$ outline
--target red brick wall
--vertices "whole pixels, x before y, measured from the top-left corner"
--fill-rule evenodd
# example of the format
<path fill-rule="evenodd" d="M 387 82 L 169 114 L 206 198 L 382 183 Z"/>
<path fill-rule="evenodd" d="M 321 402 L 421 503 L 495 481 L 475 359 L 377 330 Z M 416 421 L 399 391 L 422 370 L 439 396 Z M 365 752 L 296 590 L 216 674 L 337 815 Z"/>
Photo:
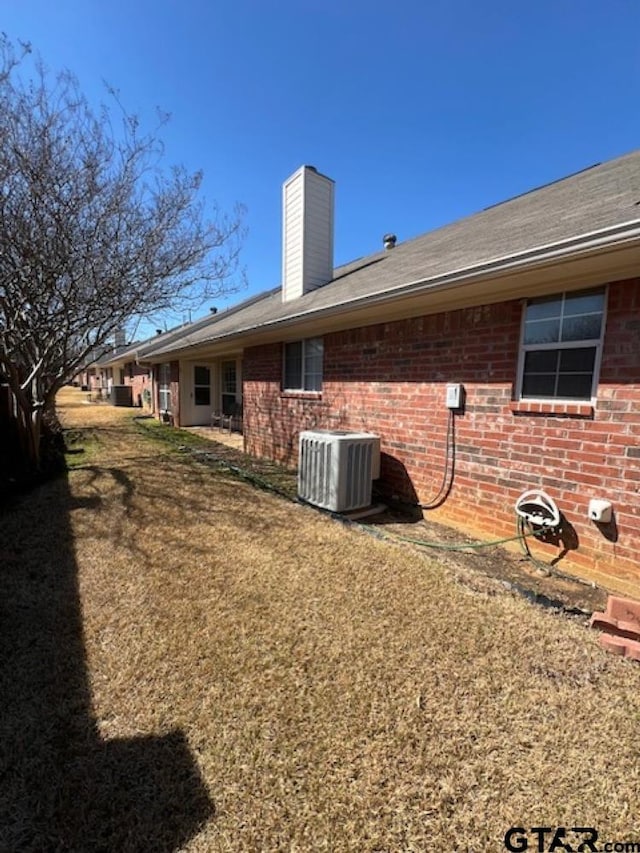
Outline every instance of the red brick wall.
<path fill-rule="evenodd" d="M 144 406 L 145 390 L 151 391 L 152 384 L 150 370 L 138 364 L 132 362 L 125 365 L 124 372 L 124 384 L 132 386 L 132 400 L 134 406 Z M 151 407 L 150 401 L 146 409 Z"/>
<path fill-rule="evenodd" d="M 522 305 L 519 300 L 325 335 L 323 395 L 286 395 L 281 393 L 282 353 L 280 344 L 247 349 L 243 364 L 246 444 L 249 452 L 295 465 L 299 430 L 309 428 L 340 428 L 372 431 L 382 436 L 382 485 L 390 493 L 428 503 L 438 492 L 443 476 L 448 413 L 444 403 L 446 383 L 462 381 L 466 390 L 465 414 L 455 417 L 456 460 L 454 484 L 445 502 L 432 514 L 435 518 L 498 537 L 514 531 L 513 501 L 526 488 L 544 488 L 558 503 L 568 522 L 561 542 L 543 547 L 547 555 L 627 577 L 640 577 L 636 555 L 640 549 L 640 279 L 611 284 L 597 404 L 594 411 L 590 406 L 527 406 L 512 403 L 516 376 Z M 613 500 L 616 523 L 600 528 L 587 519 L 587 505 L 592 496 Z"/>

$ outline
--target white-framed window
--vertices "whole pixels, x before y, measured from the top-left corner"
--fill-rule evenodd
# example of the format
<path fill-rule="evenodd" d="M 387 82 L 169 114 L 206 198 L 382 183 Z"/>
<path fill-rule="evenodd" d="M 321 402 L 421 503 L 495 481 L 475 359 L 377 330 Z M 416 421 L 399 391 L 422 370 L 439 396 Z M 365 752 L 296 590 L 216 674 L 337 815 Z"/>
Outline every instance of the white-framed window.
<path fill-rule="evenodd" d="M 159 365 L 158 399 L 160 412 L 164 412 L 171 413 L 171 366 L 168 362 Z"/>
<path fill-rule="evenodd" d="M 221 380 L 221 389 L 222 415 L 234 415 L 237 409 L 237 365 L 235 360 L 222 361 L 220 368 Z"/>
<path fill-rule="evenodd" d="M 601 287 L 587 290 L 529 299 L 524 309 L 518 374 L 517 396 L 521 399 L 564 400 L 590 400 L 596 396 L 605 321 L 606 289 Z"/>
<path fill-rule="evenodd" d="M 283 385 L 284 391 L 321 391 L 323 374 L 323 338 L 309 338 L 302 340 L 286 343 L 284 347 Z"/>

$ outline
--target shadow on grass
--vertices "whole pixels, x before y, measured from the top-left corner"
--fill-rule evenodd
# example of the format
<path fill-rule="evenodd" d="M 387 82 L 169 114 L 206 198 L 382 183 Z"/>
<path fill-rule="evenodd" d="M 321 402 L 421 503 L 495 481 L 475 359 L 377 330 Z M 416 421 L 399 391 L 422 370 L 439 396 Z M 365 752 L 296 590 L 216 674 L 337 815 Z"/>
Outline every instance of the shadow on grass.
<path fill-rule="evenodd" d="M 10 851 L 120 851 L 174 851 L 182 847 L 215 812 L 182 731 L 105 741 L 100 737 L 92 710 L 69 510 L 74 506 L 65 476 L 44 485 L 0 512 L 0 735 L 0 849 Z"/>

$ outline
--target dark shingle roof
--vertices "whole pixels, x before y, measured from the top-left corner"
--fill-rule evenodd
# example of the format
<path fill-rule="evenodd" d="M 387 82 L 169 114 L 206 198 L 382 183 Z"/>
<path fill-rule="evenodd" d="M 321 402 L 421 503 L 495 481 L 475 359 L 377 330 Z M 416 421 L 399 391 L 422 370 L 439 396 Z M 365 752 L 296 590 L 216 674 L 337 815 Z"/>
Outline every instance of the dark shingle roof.
<path fill-rule="evenodd" d="M 395 290 L 399 292 L 410 285 L 580 237 L 614 226 L 640 221 L 640 150 L 605 163 L 594 166 L 563 179 L 528 192 L 396 246 L 393 250 L 380 252 L 335 269 L 333 279 L 326 285 L 287 303 L 282 302 L 279 288 L 260 295 L 233 309 L 187 327 L 173 342 L 154 351 L 170 352 L 254 329 L 292 317 L 318 313 L 338 305 L 345 305 Z"/>
<path fill-rule="evenodd" d="M 113 363 L 128 362 L 137 360 L 153 349 L 170 345 L 180 338 L 181 334 L 188 328 L 193 329 L 198 324 L 183 324 L 183 325 L 163 333 L 157 334 L 150 338 L 142 341 L 137 341 L 110 351 L 102 358 L 100 363 L 107 365 Z"/>

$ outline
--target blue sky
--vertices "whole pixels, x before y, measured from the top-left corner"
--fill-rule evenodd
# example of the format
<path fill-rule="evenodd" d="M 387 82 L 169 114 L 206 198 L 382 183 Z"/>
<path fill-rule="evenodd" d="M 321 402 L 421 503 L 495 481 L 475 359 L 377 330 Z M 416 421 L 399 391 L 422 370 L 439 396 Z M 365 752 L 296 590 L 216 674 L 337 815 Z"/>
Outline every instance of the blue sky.
<path fill-rule="evenodd" d="M 281 259 L 281 183 L 302 164 L 312 164 L 336 181 L 335 264 L 379 250 L 383 233 L 391 231 L 402 241 L 524 191 L 640 146 L 640 4 L 635 0 L 540 0 L 528 3 L 515 0 L 398 0 L 394 3 L 371 0 L 232 0 L 127 0 L 94 1 L 5 0 L 0 25 L 10 38 L 29 40 L 51 68 L 66 67 L 76 73 L 87 96 L 96 104 L 105 99 L 103 79 L 119 90 L 124 105 L 152 127 L 157 105 L 173 115 L 164 133 L 166 161 L 205 171 L 204 196 L 227 210 L 237 201 L 246 204 L 249 233 L 242 252 L 250 287 L 234 301 L 279 283 Z"/>

